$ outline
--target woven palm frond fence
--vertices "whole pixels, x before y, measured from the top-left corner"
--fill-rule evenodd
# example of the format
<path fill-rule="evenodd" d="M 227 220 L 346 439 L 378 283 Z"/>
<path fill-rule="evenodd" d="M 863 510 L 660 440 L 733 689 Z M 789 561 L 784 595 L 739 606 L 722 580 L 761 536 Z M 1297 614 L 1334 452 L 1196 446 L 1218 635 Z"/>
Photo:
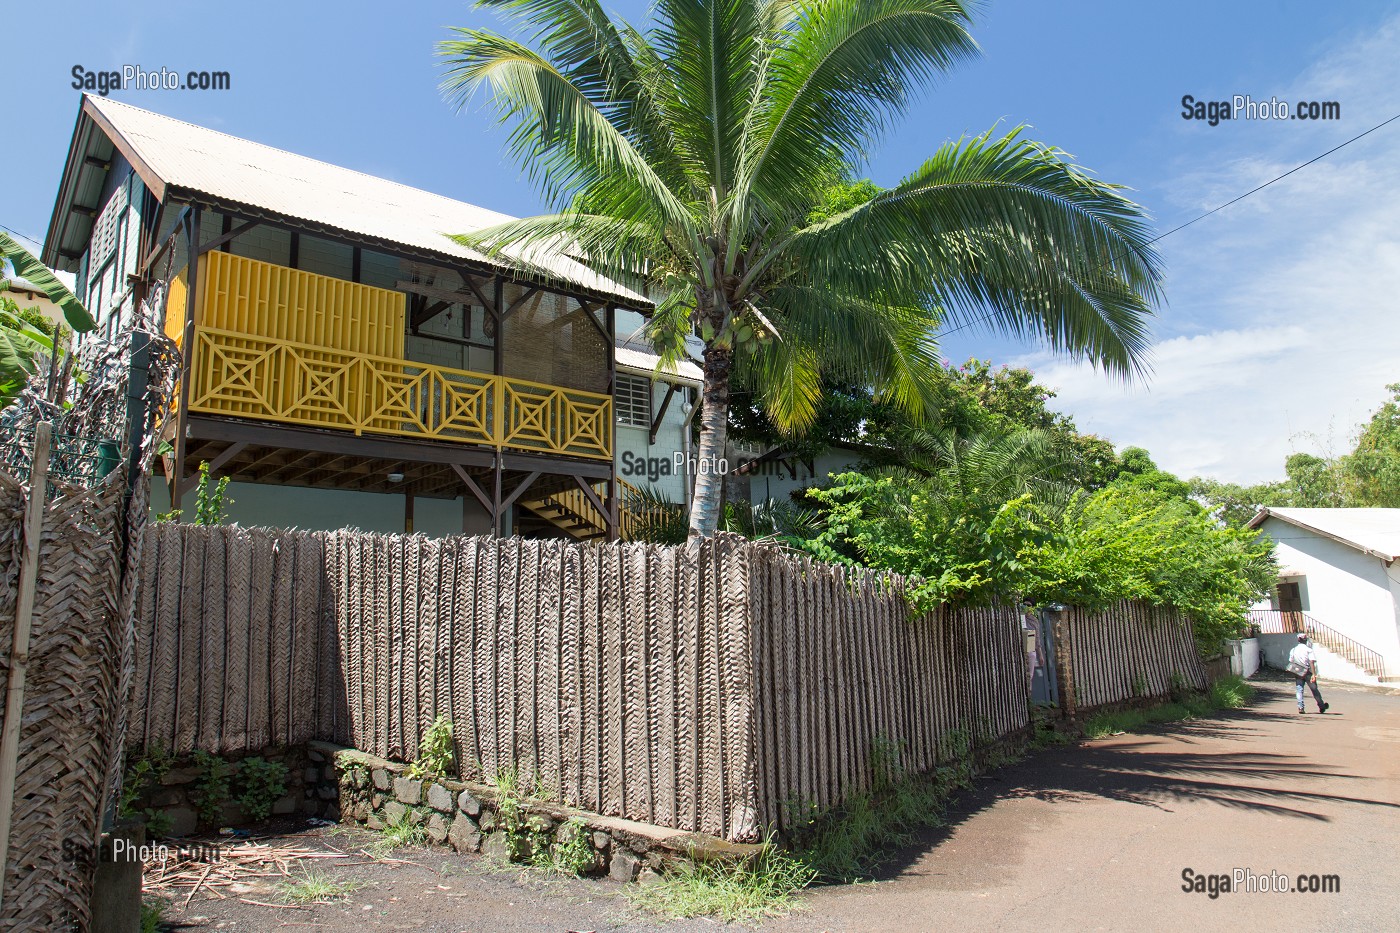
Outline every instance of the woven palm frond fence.
<path fill-rule="evenodd" d="M 7 700 L 21 698 L 12 657 L 27 657 L 14 767 L 6 772 L 14 776 L 0 909 L 0 930 L 87 930 L 91 919 L 91 897 L 104 816 L 120 782 L 133 656 L 132 604 L 148 500 L 147 482 L 127 483 L 148 466 L 155 450 L 150 424 L 168 402 L 176 360 L 170 347 L 130 328 L 107 338 L 89 340 L 79 356 L 85 378 L 70 409 L 51 404 L 29 391 L 4 413 L 0 445 L 8 448 L 0 472 L 0 682 L 6 683 Z M 22 584 L 32 600 L 28 642 L 18 656 L 17 620 Z M 26 511 L 36 492 L 43 492 L 42 509 L 36 512 L 37 548 L 26 544 Z M 40 426 L 54 437 L 53 456 L 40 462 L 35 453 Z M 30 484 L 31 472 L 48 474 L 41 491 Z M 9 730 L 0 711 L 0 735 Z"/>
<path fill-rule="evenodd" d="M 400 760 L 412 759 L 426 727 L 439 713 L 451 717 L 464 777 L 490 778 L 517 769 L 554 798 L 588 810 L 741 840 L 754 840 L 804 809 L 829 807 L 872 785 L 881 767 L 920 772 L 1016 733 L 1028 725 L 1028 671 L 1020 618 L 1014 608 L 947 609 L 912 618 L 898 576 L 846 570 L 724 535 L 694 550 L 650 545 L 378 535 L 159 525 L 147 529 L 138 597 L 131 740 L 185 753 L 198 749 L 234 754 L 321 738 Z M 1187 625 L 1165 614 L 1147 619 L 1129 610 L 1072 617 L 1074 670 L 1097 702 L 1112 689 L 1099 676 L 1123 638 L 1149 690 L 1166 693 L 1177 670 L 1195 686 L 1200 680 Z"/>
<path fill-rule="evenodd" d="M 93 865 L 73 854 L 97 851 L 106 778 L 116 770 L 112 761 L 125 708 L 123 665 L 126 620 L 120 611 L 121 525 L 124 485 L 115 473 L 110 481 L 89 492 L 71 490 L 46 506 L 40 539 L 26 687 L 24 697 L 0 930 L 86 929 Z M 23 534 L 22 511 L 29 491 L 8 474 L 0 473 L 0 646 L 0 682 L 8 682 Z"/>
<path fill-rule="evenodd" d="M 1063 629 L 1068 658 L 1068 679 L 1075 705 L 1081 710 L 1132 700 L 1158 698 L 1183 689 L 1204 689 L 1208 680 L 1188 620 L 1175 610 L 1124 601 L 1099 611 L 1071 607 L 1064 611 Z"/>

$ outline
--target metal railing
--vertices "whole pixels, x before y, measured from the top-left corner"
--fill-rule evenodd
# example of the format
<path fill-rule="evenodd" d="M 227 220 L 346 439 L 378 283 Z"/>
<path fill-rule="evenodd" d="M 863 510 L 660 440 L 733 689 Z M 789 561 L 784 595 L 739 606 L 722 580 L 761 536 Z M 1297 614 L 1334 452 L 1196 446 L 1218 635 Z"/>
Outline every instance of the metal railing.
<path fill-rule="evenodd" d="M 120 444 L 113 439 L 87 437 L 64 433 L 53 433 L 50 457 L 47 470 L 48 482 L 47 496 L 52 498 L 58 487 L 90 488 L 114 470 L 121 462 Z M 10 436 L 0 441 L 0 469 L 21 482 L 29 483 L 34 446 L 34 425 L 14 428 Z"/>
<path fill-rule="evenodd" d="M 583 458 L 612 459 L 612 398 L 606 395 L 393 358 L 356 353 L 200 326 L 195 332 L 190 411 L 366 433 L 430 438 Z"/>
<path fill-rule="evenodd" d="M 1316 643 L 1341 656 L 1359 668 L 1378 678 L 1384 675 L 1384 659 L 1379 652 L 1362 644 L 1324 624 L 1303 611 L 1250 610 L 1250 624 L 1262 634 L 1306 634 Z"/>

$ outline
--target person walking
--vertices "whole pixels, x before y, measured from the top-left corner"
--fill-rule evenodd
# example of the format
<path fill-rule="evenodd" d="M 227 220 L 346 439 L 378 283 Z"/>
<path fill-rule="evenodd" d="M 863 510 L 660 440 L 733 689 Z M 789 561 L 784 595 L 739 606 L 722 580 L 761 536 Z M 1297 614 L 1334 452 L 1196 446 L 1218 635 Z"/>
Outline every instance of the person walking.
<path fill-rule="evenodd" d="M 1300 714 L 1305 713 L 1304 698 L 1304 685 L 1308 685 L 1317 704 L 1319 713 L 1325 713 L 1330 706 L 1323 701 L 1317 682 L 1317 665 L 1315 653 L 1307 641 L 1307 635 L 1301 632 L 1297 637 L 1299 643 L 1290 651 L 1287 668 L 1295 677 L 1297 707 Z"/>

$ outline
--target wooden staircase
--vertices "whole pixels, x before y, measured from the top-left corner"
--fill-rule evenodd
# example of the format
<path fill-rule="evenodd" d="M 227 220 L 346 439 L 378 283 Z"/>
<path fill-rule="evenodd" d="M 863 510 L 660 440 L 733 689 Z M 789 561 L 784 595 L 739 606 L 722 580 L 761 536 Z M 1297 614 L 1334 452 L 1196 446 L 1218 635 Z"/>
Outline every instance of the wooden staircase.
<path fill-rule="evenodd" d="M 529 536 L 567 536 L 580 541 L 607 540 L 606 520 L 576 484 L 532 498 L 522 499 L 519 503 L 521 510 L 517 515 L 517 528 L 519 533 Z M 601 501 L 606 499 L 606 483 L 600 482 L 592 486 Z"/>

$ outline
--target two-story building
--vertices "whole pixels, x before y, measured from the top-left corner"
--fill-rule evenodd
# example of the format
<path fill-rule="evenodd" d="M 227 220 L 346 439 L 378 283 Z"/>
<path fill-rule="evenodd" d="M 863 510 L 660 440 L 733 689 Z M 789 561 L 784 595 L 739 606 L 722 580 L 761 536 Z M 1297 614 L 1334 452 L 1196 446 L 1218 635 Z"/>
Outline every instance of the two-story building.
<path fill-rule="evenodd" d="M 531 253 L 527 275 L 517 263 L 490 258 L 449 238 L 511 219 L 483 208 L 173 119 L 109 99 L 83 97 L 42 256 L 52 267 L 77 274 L 77 291 L 105 329 L 121 328 L 142 300 L 161 308 L 163 330 L 181 349 L 183 368 L 176 409 L 162 424 L 168 451 L 153 497 L 154 509 L 191 508 L 200 465 L 231 480 L 229 518 L 243 524 L 431 533 L 569 534 L 583 539 L 619 535 L 623 522 L 623 482 L 651 482 L 676 501 L 687 493 L 684 477 L 655 467 L 686 447 L 701 374 L 689 363 L 667 374 L 637 336 L 650 303 L 628 285 L 598 275 L 561 251 Z"/>

